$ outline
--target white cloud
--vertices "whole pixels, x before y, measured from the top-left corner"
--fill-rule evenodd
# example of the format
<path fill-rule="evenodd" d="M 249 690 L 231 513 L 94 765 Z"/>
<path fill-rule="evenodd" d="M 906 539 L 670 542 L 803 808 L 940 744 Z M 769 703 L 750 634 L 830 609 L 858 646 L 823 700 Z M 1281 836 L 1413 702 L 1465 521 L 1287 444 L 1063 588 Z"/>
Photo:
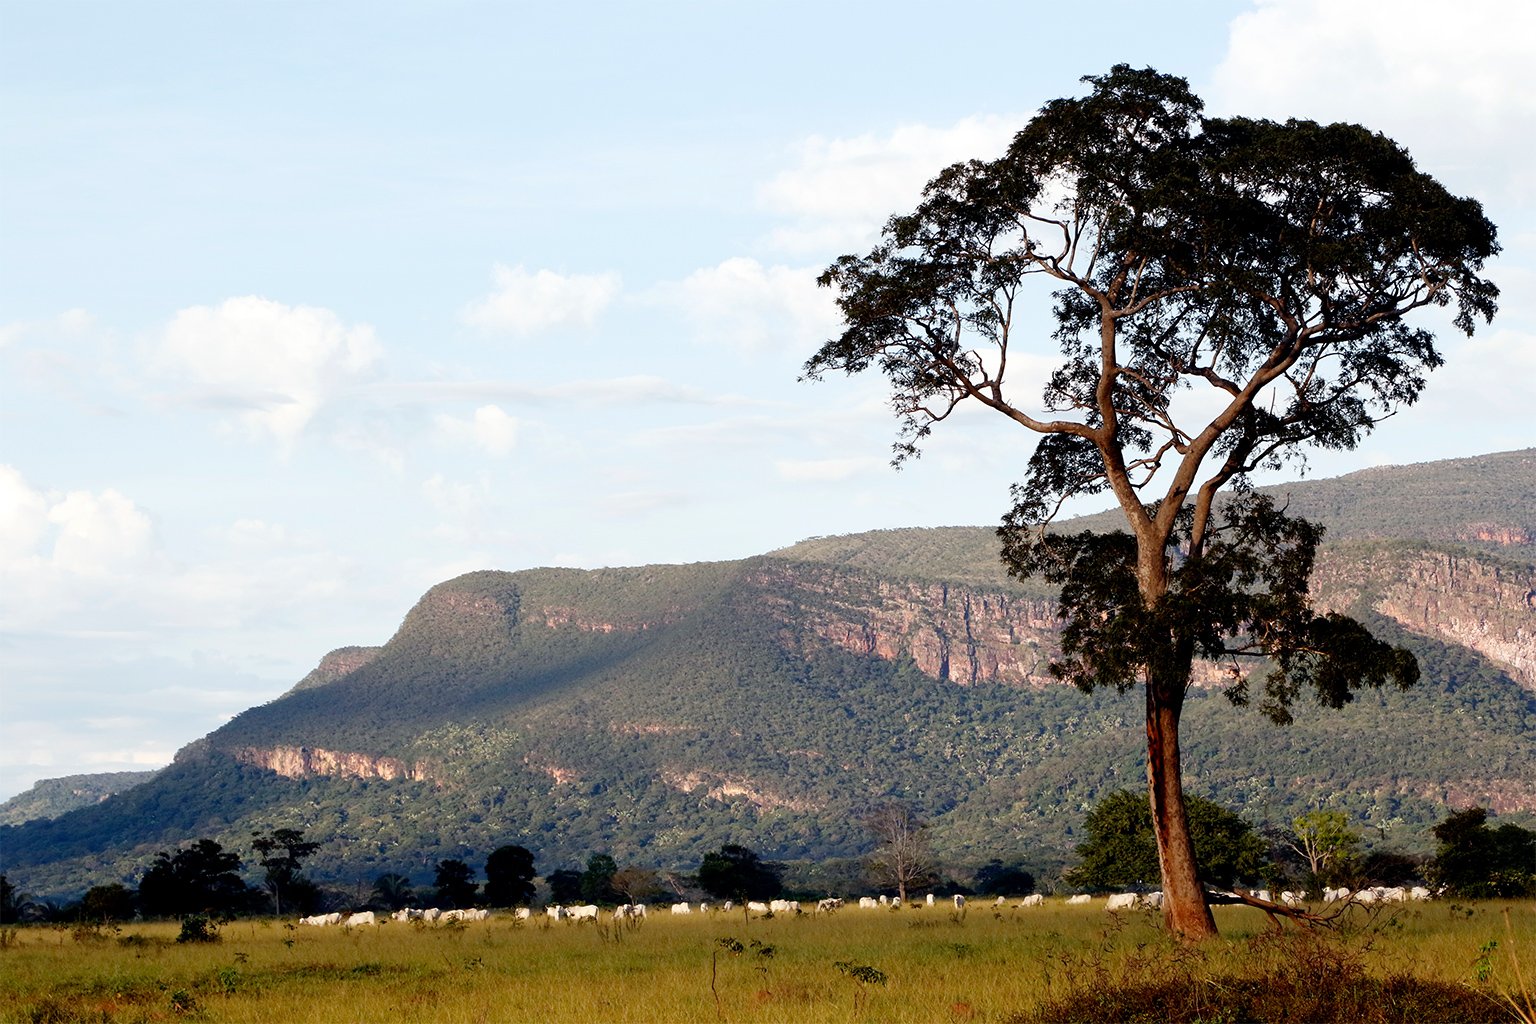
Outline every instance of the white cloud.
<path fill-rule="evenodd" d="M 483 481 L 471 483 L 455 483 L 438 473 L 423 482 L 422 493 L 432 507 L 445 516 L 458 519 L 478 517 L 484 510 L 489 500 L 488 490 Z"/>
<path fill-rule="evenodd" d="M 8 465 L 0 465 L 0 566 L 11 567 L 21 560 L 32 556 L 49 527 L 49 502 L 45 495 L 29 486 L 18 470 Z"/>
<path fill-rule="evenodd" d="M 776 471 L 782 479 L 795 482 L 841 482 L 852 478 L 888 468 L 888 461 L 870 457 L 850 457 L 807 460 L 777 460 L 775 464 Z"/>
<path fill-rule="evenodd" d="M 156 634 L 177 650 L 184 641 L 183 630 L 237 631 L 237 637 L 221 641 L 232 647 L 261 647 L 255 624 L 305 618 L 309 609 L 331 605 L 351 569 L 345 560 L 293 534 L 282 525 L 251 518 L 237 520 L 225 528 L 202 531 L 192 559 L 175 558 L 160 539 L 150 512 L 116 489 L 51 491 L 34 487 L 14 468 L 0 466 L 0 613 L 0 624 L 19 635 L 66 637 L 116 636 L 131 646 Z"/>
<path fill-rule="evenodd" d="M 1536 92 L 1528 86 L 1533 41 L 1536 37 L 1536 7 L 1525 0 L 1481 0 L 1451 9 L 1428 0 L 1260 0 L 1256 8 L 1232 21 L 1227 55 L 1214 74 L 1215 89 L 1208 95 L 1214 110 L 1254 115 L 1354 121 L 1388 134 L 1410 148 L 1421 164 L 1449 177 L 1452 190 L 1462 191 L 1492 172 L 1509 176 L 1492 187 L 1512 187 L 1528 196 L 1533 190 L 1533 131 L 1536 127 Z"/>
<path fill-rule="evenodd" d="M 469 420 L 461 419 L 445 414 L 438 415 L 436 421 L 439 432 L 452 441 L 473 444 L 493 456 L 505 456 L 515 448 L 518 439 L 519 421 L 495 404 L 478 407 Z"/>
<path fill-rule="evenodd" d="M 1523 435 L 1523 446 L 1536 442 L 1536 423 L 1532 419 L 1530 382 L 1536 379 L 1536 337 L 1516 331 L 1496 331 L 1466 339 L 1445 339 L 1446 364 L 1432 375 L 1420 406 L 1425 414 L 1458 424 L 1458 430 L 1470 430 L 1481 435 Z"/>
<path fill-rule="evenodd" d="M 770 240 L 776 248 L 821 253 L 863 247 L 891 214 L 913 207 L 920 198 L 923 186 L 943 168 L 958 161 L 999 157 L 1026 119 L 1007 115 L 972 116 L 946 128 L 906 124 L 885 135 L 868 134 L 839 139 L 814 136 L 798 145 L 798 165 L 779 174 L 759 189 L 759 199 L 769 210 L 788 217 L 792 223 L 775 231 Z"/>
<path fill-rule="evenodd" d="M 812 351 L 835 331 L 840 320 L 833 293 L 816 285 L 817 270 L 763 265 L 751 258 L 733 257 L 712 268 L 699 269 L 681 282 L 656 290 L 662 301 L 678 307 L 692 324 L 696 336 L 703 341 L 749 351 L 783 347 L 799 355 Z"/>
<path fill-rule="evenodd" d="M 403 405 L 433 403 L 445 401 L 480 401 L 496 399 L 521 403 L 567 407 L 659 404 L 740 406 L 754 401 L 737 393 L 708 391 L 652 375 L 633 375 L 624 377 L 574 379 L 551 384 L 531 385 L 525 382 L 487 380 L 465 381 L 388 381 L 370 385 L 359 393 L 377 401 Z"/>
<path fill-rule="evenodd" d="M 366 372 L 382 353 L 370 325 L 346 325 L 329 309 L 304 306 L 291 307 L 255 295 L 228 299 L 218 307 L 198 306 L 179 311 L 163 333 L 157 352 L 159 366 L 195 391 L 182 397 L 213 408 L 231 411 L 251 433 L 269 435 L 285 445 L 291 445 L 320 408 L 348 381 Z"/>
<path fill-rule="evenodd" d="M 81 490 L 60 494 L 34 490 L 14 467 L 0 465 L 0 565 L 10 577 L 10 601 L 22 606 L 38 595 L 28 595 L 29 584 L 37 584 L 53 574 L 99 577 L 125 573 L 142 564 L 154 547 L 153 526 L 149 516 L 132 501 L 112 488 L 97 493 Z"/>
<path fill-rule="evenodd" d="M 45 320 L 18 321 L 0 326 L 0 349 L 30 335 L 61 336 L 78 336 L 92 329 L 96 324 L 95 318 L 83 308 L 73 308 Z"/>
<path fill-rule="evenodd" d="M 488 296 L 464 309 L 463 320 L 472 326 L 524 336 L 551 329 L 569 326 L 590 326 L 618 294 L 620 287 L 619 275 L 611 273 L 592 275 L 560 275 L 544 268 L 530 274 L 521 264 L 512 268 L 498 263 L 493 269 L 494 289 Z"/>
<path fill-rule="evenodd" d="M 150 552 L 153 542 L 153 527 L 149 517 L 130 500 L 115 490 L 108 489 L 98 494 L 82 491 L 71 491 L 49 509 L 48 520 L 57 530 L 52 553 L 52 563 L 63 570 L 83 575 L 104 575 L 124 570 L 139 562 Z"/>

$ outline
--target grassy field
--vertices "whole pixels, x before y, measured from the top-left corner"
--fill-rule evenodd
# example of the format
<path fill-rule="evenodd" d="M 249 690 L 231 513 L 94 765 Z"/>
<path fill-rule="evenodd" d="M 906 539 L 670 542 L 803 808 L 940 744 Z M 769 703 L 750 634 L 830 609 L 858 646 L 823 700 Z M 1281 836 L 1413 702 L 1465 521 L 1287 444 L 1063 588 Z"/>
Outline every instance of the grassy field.
<path fill-rule="evenodd" d="M 145 924 L 103 929 L 33 926 L 0 931 L 0 1020 L 30 1022 L 206 1020 L 236 1022 L 653 1022 L 702 1021 L 844 1022 L 1025 1021 L 1038 1014 L 1060 1020 L 1062 1002 L 1090 1007 L 1107 992 L 1128 990 L 1156 1000 L 1156 986 L 1172 986 L 1209 1007 L 1190 1020 L 1247 1020 L 1222 1009 L 1223 994 L 1241 977 L 1315 996 L 1317 987 L 1406 976 L 1470 997 L 1452 1019 L 1520 1020 L 1496 994 L 1519 991 L 1509 950 L 1517 950 L 1527 983 L 1536 982 L 1536 906 L 1530 903 L 1422 904 L 1374 914 L 1354 908 L 1344 929 L 1276 937 L 1262 913 L 1245 908 L 1217 908 L 1223 939 L 1194 952 L 1172 946 L 1147 914 L 1108 915 L 1100 907 L 1066 907 L 1059 902 L 1042 908 L 995 910 L 974 903 L 963 915 L 944 907 L 898 911 L 845 909 L 833 915 L 744 920 L 739 914 L 655 915 L 640 924 L 516 922 L 508 914 L 462 926 L 386 925 L 354 929 L 298 927 L 269 919 L 225 924 L 216 943 L 178 943 L 175 924 Z M 1132 1014 L 1104 1003 L 1100 1019 L 1127 1019 Z"/>

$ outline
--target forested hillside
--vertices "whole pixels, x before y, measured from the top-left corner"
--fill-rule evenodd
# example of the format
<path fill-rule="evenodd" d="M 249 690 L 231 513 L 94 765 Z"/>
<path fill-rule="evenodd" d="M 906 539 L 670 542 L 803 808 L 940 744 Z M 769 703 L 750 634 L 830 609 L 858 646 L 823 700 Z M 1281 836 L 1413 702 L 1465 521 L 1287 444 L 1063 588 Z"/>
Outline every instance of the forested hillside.
<path fill-rule="evenodd" d="M 33 892 L 76 891 L 101 880 L 130 880 L 155 851 L 204 835 L 240 849 L 253 831 L 293 826 L 323 844 L 311 863 L 318 876 L 347 880 L 394 870 L 421 877 L 446 856 L 476 860 L 504 842 L 526 845 L 548 871 L 605 851 L 623 863 L 689 868 L 726 841 L 792 860 L 858 856 L 871 845 L 856 820 L 880 800 L 907 800 L 932 821 L 937 849 L 957 869 L 998 857 L 1050 870 L 1068 863 L 1086 808 L 1110 790 L 1141 785 L 1143 744 L 1139 695 L 1085 694 L 1053 683 L 1047 671 L 1057 623 L 1046 591 L 1005 577 L 990 528 L 952 528 L 818 538 L 741 562 L 611 569 L 472 573 L 432 588 L 385 646 L 339 648 L 283 698 L 249 710 L 183 751 L 171 769 L 102 803 L 0 833 L 6 872 Z M 1283 488 L 1295 510 L 1319 517 L 1331 530 L 1315 586 L 1320 603 L 1366 617 L 1380 634 L 1417 652 L 1424 680 L 1410 692 L 1366 693 L 1340 712 L 1300 707 L 1294 725 L 1277 728 L 1255 710 L 1230 706 L 1214 666 L 1185 712 L 1186 786 L 1263 824 L 1323 805 L 1345 809 L 1375 842 L 1411 852 L 1429 848 L 1428 828 L 1451 808 L 1477 803 L 1514 816 L 1536 812 L 1535 452 L 1369 472 Z"/>

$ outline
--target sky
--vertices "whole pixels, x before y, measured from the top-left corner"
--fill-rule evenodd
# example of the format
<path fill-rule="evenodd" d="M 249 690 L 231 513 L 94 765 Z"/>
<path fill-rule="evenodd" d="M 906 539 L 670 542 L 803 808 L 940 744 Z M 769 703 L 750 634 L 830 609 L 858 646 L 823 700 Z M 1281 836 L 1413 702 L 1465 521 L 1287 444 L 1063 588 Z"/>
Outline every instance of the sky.
<path fill-rule="evenodd" d="M 1524 0 L 1281 0 L 1095 4 L 1091 22 L 1066 4 L 797 2 L 489 3 L 0 0 L 0 799 L 51 776 L 155 767 L 244 708 L 278 697 L 336 646 L 384 643 L 425 588 L 467 570 L 706 561 L 750 557 L 819 534 L 999 521 L 1033 444 L 1018 428 L 969 412 L 939 426 L 920 460 L 891 468 L 896 426 L 878 376 L 801 383 L 800 366 L 838 327 L 832 296 L 814 278 L 838 254 L 867 251 L 887 216 L 911 208 L 928 178 L 955 160 L 995 157 L 1043 101 L 1084 92 L 1080 79 L 1123 62 L 1185 76 L 1212 113 L 1357 122 L 1390 135 L 1454 192 L 1481 200 L 1505 247 L 1489 274 L 1504 289 L 1499 318 L 1471 339 L 1442 334 L 1446 362 L 1419 405 L 1385 424 L 1356 451 L 1312 459 L 1309 476 L 1536 446 L 1536 174 L 1535 7 Z"/>

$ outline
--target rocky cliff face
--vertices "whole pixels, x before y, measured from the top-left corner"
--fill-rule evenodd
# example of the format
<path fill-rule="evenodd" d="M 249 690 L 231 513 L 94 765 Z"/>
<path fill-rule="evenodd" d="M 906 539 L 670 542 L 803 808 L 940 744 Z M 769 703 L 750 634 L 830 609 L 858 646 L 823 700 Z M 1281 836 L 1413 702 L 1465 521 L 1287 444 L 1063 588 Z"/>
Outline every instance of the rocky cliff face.
<path fill-rule="evenodd" d="M 787 796 L 760 782 L 743 776 L 728 777 L 700 770 L 685 770 L 673 767 L 664 769 L 661 775 L 662 781 L 671 788 L 689 794 L 702 790 L 704 797 L 721 802 L 742 799 L 756 807 L 769 810 L 782 809 L 805 813 L 821 810 L 825 803 L 814 800 Z"/>
<path fill-rule="evenodd" d="M 277 746 L 269 748 L 244 747 L 230 752 L 237 761 L 267 770 L 286 778 L 295 779 L 318 776 L 327 776 L 358 779 L 408 780 L 432 780 L 435 776 L 424 761 L 409 765 L 397 758 L 308 747 Z"/>
<path fill-rule="evenodd" d="M 1387 549 L 1352 557 L 1342 552 L 1326 552 L 1319 561 L 1315 582 L 1321 605 L 1344 610 L 1361 599 L 1413 632 L 1472 648 L 1501 667 L 1523 687 L 1536 692 L 1536 572 L 1473 555 L 1425 550 L 1401 551 Z"/>
<path fill-rule="evenodd" d="M 767 602 L 789 632 L 806 632 L 846 650 L 887 660 L 910 657 L 922 673 L 965 686 L 981 682 L 1039 686 L 1055 682 L 1047 671 L 1060 621 L 1051 602 L 953 584 L 883 579 L 848 570 L 801 566 L 765 570 L 754 582 L 763 587 Z"/>

